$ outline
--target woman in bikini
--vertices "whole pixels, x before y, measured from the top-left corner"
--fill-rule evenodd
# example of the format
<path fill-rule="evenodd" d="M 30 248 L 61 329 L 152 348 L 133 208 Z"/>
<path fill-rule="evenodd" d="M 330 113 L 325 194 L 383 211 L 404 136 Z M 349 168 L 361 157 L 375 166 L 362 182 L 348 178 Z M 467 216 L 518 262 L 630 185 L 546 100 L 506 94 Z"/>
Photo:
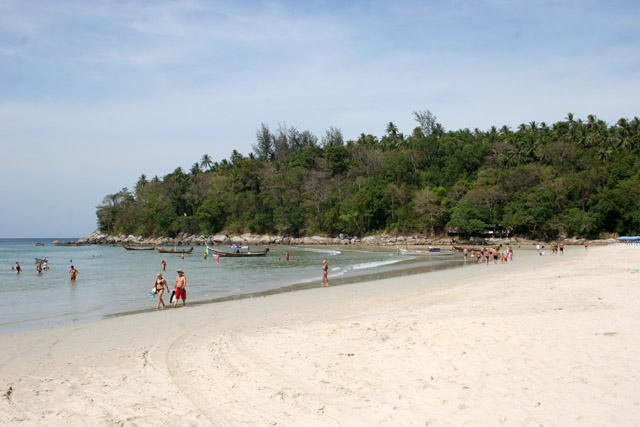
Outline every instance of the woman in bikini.
<path fill-rule="evenodd" d="M 158 273 L 157 278 L 155 282 L 155 288 L 157 296 L 158 302 L 156 309 L 164 309 L 165 305 L 165 304 L 162 298 L 166 286 L 168 292 L 168 286 L 166 280 L 162 277 L 162 273 Z M 159 306 L 162 305 L 162 308 Z"/>
<path fill-rule="evenodd" d="M 329 280 L 327 275 L 328 271 L 328 265 L 326 261 L 327 260 L 323 260 L 323 270 L 322 287 L 325 287 L 325 281 L 326 283 L 326 287 L 329 287 Z"/>

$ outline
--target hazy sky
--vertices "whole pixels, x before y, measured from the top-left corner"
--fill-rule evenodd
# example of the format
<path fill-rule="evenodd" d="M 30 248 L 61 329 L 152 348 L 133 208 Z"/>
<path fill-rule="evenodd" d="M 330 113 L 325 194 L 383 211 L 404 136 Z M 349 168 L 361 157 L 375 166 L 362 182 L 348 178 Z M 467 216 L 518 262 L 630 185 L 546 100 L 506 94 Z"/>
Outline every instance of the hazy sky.
<path fill-rule="evenodd" d="M 229 158 L 233 148 L 248 156 L 261 121 L 275 130 L 281 122 L 321 136 L 331 126 L 341 129 L 346 139 L 355 139 L 361 132 L 382 136 L 387 123 L 392 121 L 406 134 L 416 126 L 411 112 L 429 109 L 446 130 L 515 126 L 532 121 L 555 123 L 572 111 L 577 119 L 592 114 L 610 123 L 640 115 L 640 2 L 615 0 L 323 1 L 252 1 L 0 0 L 0 237 L 81 237 L 97 229 L 95 208 L 106 195 L 134 185 L 140 175 L 163 177 L 179 166 L 187 170 L 206 153 L 216 161 Z"/>

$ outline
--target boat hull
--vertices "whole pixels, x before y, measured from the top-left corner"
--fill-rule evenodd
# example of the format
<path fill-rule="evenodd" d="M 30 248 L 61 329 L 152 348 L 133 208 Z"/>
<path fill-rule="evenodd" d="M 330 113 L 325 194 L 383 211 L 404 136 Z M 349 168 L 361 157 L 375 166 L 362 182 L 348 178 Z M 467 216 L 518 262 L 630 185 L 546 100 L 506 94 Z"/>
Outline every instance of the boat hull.
<path fill-rule="evenodd" d="M 156 247 L 155 249 L 160 253 L 175 254 L 191 254 L 193 250 L 193 247 L 187 250 L 173 249 L 168 249 L 160 248 Z"/>
<path fill-rule="evenodd" d="M 123 243 L 122 247 L 127 250 L 130 251 L 136 251 L 153 250 L 157 248 L 153 247 L 131 247 L 125 246 Z"/>
<path fill-rule="evenodd" d="M 207 245 L 207 249 L 212 253 L 219 256 L 220 257 L 265 257 L 268 252 L 268 249 L 262 252 L 248 253 L 232 253 L 221 251 L 215 249 L 209 248 Z"/>

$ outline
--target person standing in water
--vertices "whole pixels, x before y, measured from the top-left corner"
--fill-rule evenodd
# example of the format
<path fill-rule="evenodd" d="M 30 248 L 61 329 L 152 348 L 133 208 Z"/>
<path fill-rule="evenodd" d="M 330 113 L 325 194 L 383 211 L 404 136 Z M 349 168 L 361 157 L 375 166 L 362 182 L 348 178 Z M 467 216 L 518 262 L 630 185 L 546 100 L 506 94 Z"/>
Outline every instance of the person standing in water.
<path fill-rule="evenodd" d="M 69 272 L 70 279 L 71 281 L 75 281 L 78 273 L 78 270 L 74 268 L 73 264 Z"/>
<path fill-rule="evenodd" d="M 165 261 L 163 259 L 160 264 L 161 264 L 161 268 L 164 272 L 166 269 L 166 265 L 167 265 Z"/>
<path fill-rule="evenodd" d="M 179 299 L 182 298 L 183 302 L 183 306 L 186 306 L 186 278 L 182 269 L 177 270 L 178 275 L 176 279 L 175 286 L 175 299 L 173 303 L 173 307 L 176 307 Z"/>
<path fill-rule="evenodd" d="M 326 260 L 323 260 L 323 270 L 322 287 L 325 287 L 325 280 L 326 282 L 326 287 L 329 287 L 328 272 L 328 265 Z"/>
<path fill-rule="evenodd" d="M 166 288 L 168 292 L 168 286 L 166 281 L 163 277 L 161 272 L 157 273 L 157 278 L 154 285 L 155 287 L 156 294 L 158 301 L 156 309 L 165 309 L 165 304 L 163 300 L 163 295 Z"/>

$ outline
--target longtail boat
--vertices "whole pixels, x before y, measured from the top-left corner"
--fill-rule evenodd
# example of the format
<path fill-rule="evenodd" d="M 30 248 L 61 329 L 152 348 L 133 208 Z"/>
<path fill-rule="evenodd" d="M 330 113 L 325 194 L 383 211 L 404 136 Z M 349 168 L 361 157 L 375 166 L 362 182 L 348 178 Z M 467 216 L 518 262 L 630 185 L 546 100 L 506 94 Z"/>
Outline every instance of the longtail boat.
<path fill-rule="evenodd" d="M 214 249 L 207 246 L 207 251 L 211 253 L 220 257 L 264 257 L 269 252 L 268 248 L 261 252 L 241 252 L 238 250 L 235 252 L 226 252 Z"/>
<path fill-rule="evenodd" d="M 129 251 L 144 250 L 153 250 L 157 248 L 153 247 L 130 247 L 126 246 L 123 242 L 122 247 L 125 249 Z"/>
<path fill-rule="evenodd" d="M 189 249 L 176 249 L 178 248 L 171 249 L 167 249 L 156 247 L 155 248 L 156 250 L 161 253 L 165 253 L 184 254 L 191 254 L 193 250 L 193 246 Z"/>

